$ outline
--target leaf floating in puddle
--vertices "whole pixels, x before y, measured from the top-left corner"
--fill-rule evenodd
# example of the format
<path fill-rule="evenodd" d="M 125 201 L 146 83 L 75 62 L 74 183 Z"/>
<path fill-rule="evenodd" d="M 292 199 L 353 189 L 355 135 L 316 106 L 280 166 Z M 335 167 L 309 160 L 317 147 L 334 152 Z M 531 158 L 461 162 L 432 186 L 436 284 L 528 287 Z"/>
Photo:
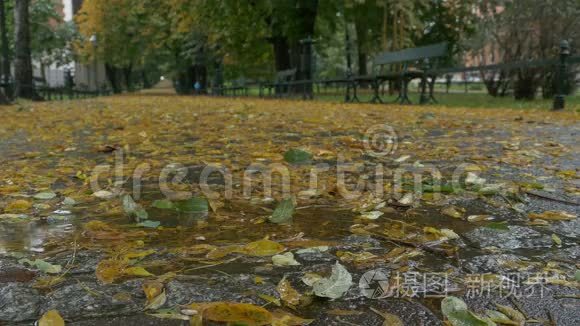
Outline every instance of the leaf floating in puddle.
<path fill-rule="evenodd" d="M 352 285 L 352 276 L 344 266 L 336 262 L 332 269 L 332 275 L 328 278 L 324 278 L 319 280 L 313 284 L 313 288 L 315 295 L 321 297 L 325 297 L 333 299 L 337 299 L 343 296 L 348 290 Z"/>
<path fill-rule="evenodd" d="M 497 304 L 496 305 L 496 306 L 501 313 L 502 313 L 511 319 L 514 323 L 514 325 L 519 325 L 523 326 L 525 323 L 526 319 L 524 315 L 520 312 L 508 306 Z"/>
<path fill-rule="evenodd" d="M 273 317 L 269 311 L 261 307 L 255 305 L 243 303 L 219 302 L 214 302 L 212 303 L 196 303 L 189 305 L 190 308 L 198 312 L 199 319 L 216 322 L 227 323 L 234 325 L 251 325 L 256 326 L 269 325 L 272 323 Z M 192 323 L 192 325 L 202 325 L 202 323 Z"/>
<path fill-rule="evenodd" d="M 287 198 L 280 202 L 272 214 L 269 218 L 270 222 L 278 224 L 282 224 L 287 223 L 291 221 L 294 213 L 295 207 L 293 198 Z"/>
<path fill-rule="evenodd" d="M 551 237 L 553 241 L 556 245 L 560 246 L 562 245 L 562 241 L 556 234 L 552 234 Z"/>
<path fill-rule="evenodd" d="M 154 276 L 144 268 L 142 267 L 129 267 L 125 269 L 124 270 L 124 274 L 130 276 L 136 276 L 143 277 Z"/>
<path fill-rule="evenodd" d="M 141 222 L 136 225 L 140 227 L 151 228 L 155 228 L 159 227 L 161 223 L 160 221 L 147 220 L 142 222 Z"/>
<path fill-rule="evenodd" d="M 149 301 L 144 310 L 156 310 L 160 308 L 166 303 L 167 299 L 166 293 L 165 290 L 161 290 L 163 291 L 158 295 Z"/>
<path fill-rule="evenodd" d="M 155 200 L 152 204 L 151 206 L 155 208 L 162 209 L 173 209 L 175 208 L 173 202 L 169 201 L 171 200 L 164 199 L 162 200 Z"/>
<path fill-rule="evenodd" d="M 279 283 L 276 288 L 277 291 L 280 295 L 281 300 L 290 307 L 297 307 L 300 303 L 301 295 L 297 290 L 293 288 L 289 281 L 284 277 Z"/>
<path fill-rule="evenodd" d="M 56 193 L 52 192 L 42 192 L 37 194 L 32 198 L 39 200 L 48 200 L 53 199 L 57 196 Z"/>
<path fill-rule="evenodd" d="M 404 324 L 399 317 L 393 314 L 388 313 L 379 311 L 372 307 L 370 309 L 374 312 L 379 315 L 384 319 L 383 326 L 404 326 Z"/>
<path fill-rule="evenodd" d="M 39 319 L 37 325 L 40 326 L 63 326 L 66 324 L 65 323 L 58 311 L 54 310 L 49 310 Z"/>
<path fill-rule="evenodd" d="M 530 213 L 529 216 L 530 219 L 540 219 L 545 220 L 562 221 L 573 220 L 577 218 L 577 215 L 563 211 L 546 211 L 542 213 Z"/>
<path fill-rule="evenodd" d="M 258 241 L 252 242 L 245 245 L 242 250 L 246 254 L 254 256 L 272 256 L 282 252 L 286 249 L 284 246 L 276 242 L 267 239 L 263 239 Z"/>
<path fill-rule="evenodd" d="M 483 318 L 479 316 L 468 310 L 468 308 L 465 302 L 459 298 L 451 296 L 443 299 L 441 303 L 441 310 L 443 314 L 449 321 L 451 325 L 456 326 L 495 326 L 496 324 L 487 317 Z"/>
<path fill-rule="evenodd" d="M 57 274 L 61 273 L 62 269 L 63 268 L 59 265 L 54 265 L 43 260 L 39 259 L 32 261 L 28 259 L 23 259 L 19 260 L 20 265 L 21 264 L 28 264 L 28 265 L 37 269 L 45 273 L 52 274 Z"/>
<path fill-rule="evenodd" d="M 272 313 L 273 318 L 272 322 L 272 326 L 302 326 L 311 324 L 315 320 L 311 319 L 304 319 L 302 318 L 281 310 L 277 310 Z"/>
<path fill-rule="evenodd" d="M 289 163 L 292 164 L 302 164 L 310 162 L 312 159 L 312 154 L 303 150 L 299 149 L 289 149 L 284 155 L 284 160 Z"/>
<path fill-rule="evenodd" d="M 484 227 L 500 231 L 509 231 L 509 228 L 506 222 L 493 222 L 488 224 Z"/>
<path fill-rule="evenodd" d="M 368 212 L 361 214 L 361 216 L 362 218 L 371 220 L 375 220 L 384 215 L 384 213 L 380 211 L 370 211 L 372 212 Z"/>
<path fill-rule="evenodd" d="M 32 206 L 33 205 L 29 202 L 25 200 L 16 200 L 7 205 L 5 209 L 6 213 L 22 213 L 29 210 Z"/>
<path fill-rule="evenodd" d="M 93 192 L 93 196 L 98 197 L 96 198 L 106 199 L 110 199 L 114 197 L 114 195 L 112 192 L 104 190 L 101 190 L 94 193 Z"/>
<path fill-rule="evenodd" d="M 441 211 L 442 214 L 447 216 L 459 219 L 462 218 L 465 211 L 465 210 L 452 205 L 444 208 Z"/>
<path fill-rule="evenodd" d="M 283 254 L 275 255 L 272 257 L 272 261 L 275 266 L 294 266 L 301 265 L 300 263 L 296 261 L 292 252 L 288 252 Z"/>
<path fill-rule="evenodd" d="M 193 197 L 187 200 L 175 202 L 174 205 L 175 209 L 180 212 L 187 213 L 209 213 L 209 204 L 206 198 L 199 197 Z"/>

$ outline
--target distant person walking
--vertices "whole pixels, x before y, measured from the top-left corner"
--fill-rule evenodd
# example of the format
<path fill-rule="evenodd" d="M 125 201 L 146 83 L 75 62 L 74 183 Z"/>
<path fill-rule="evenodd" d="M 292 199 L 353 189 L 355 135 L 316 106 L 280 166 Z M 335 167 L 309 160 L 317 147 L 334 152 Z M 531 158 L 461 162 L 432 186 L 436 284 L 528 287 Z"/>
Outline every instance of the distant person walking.
<path fill-rule="evenodd" d="M 201 94 L 201 88 L 202 86 L 200 82 L 198 81 L 196 81 L 194 85 L 194 88 L 195 94 Z"/>

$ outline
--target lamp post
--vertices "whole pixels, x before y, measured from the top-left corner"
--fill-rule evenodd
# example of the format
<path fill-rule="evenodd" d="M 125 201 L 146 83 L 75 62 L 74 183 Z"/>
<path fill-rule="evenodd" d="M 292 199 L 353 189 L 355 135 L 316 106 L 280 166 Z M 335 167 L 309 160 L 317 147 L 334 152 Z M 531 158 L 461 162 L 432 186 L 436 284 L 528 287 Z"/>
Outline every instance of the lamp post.
<path fill-rule="evenodd" d="M 95 89 L 98 93 L 99 88 L 98 81 L 99 81 L 98 76 L 97 56 L 98 39 L 96 34 L 93 34 L 89 39 L 93 47 L 94 59 L 93 65 L 94 67 L 94 75 Z"/>
<path fill-rule="evenodd" d="M 560 42 L 560 62 L 558 68 L 556 76 L 556 87 L 554 99 L 553 104 L 553 110 L 562 110 L 565 108 L 565 104 L 564 83 L 566 79 L 567 69 L 566 61 L 570 53 L 570 46 L 568 41 L 564 40 Z"/>

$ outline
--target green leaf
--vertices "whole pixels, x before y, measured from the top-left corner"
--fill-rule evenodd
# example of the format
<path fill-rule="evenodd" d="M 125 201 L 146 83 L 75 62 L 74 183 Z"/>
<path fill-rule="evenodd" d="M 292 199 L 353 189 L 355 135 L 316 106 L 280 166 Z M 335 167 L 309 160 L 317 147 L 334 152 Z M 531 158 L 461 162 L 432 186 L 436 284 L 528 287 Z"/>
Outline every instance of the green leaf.
<path fill-rule="evenodd" d="M 492 222 L 488 224 L 485 227 L 500 231 L 509 231 L 509 228 L 506 222 Z"/>
<path fill-rule="evenodd" d="M 175 202 L 174 205 L 175 209 L 180 212 L 189 213 L 207 213 L 209 210 L 209 204 L 206 198 L 198 197 L 193 197 L 187 200 Z"/>
<path fill-rule="evenodd" d="M 469 310 L 466 304 L 461 298 L 450 296 L 443 299 L 441 303 L 441 310 L 443 314 L 449 321 L 453 326 L 495 326 L 496 324 L 488 318 L 483 318 L 478 316 Z"/>
<path fill-rule="evenodd" d="M 575 273 L 575 280 L 579 282 L 580 282 L 580 270 L 576 270 Z"/>
<path fill-rule="evenodd" d="M 159 227 L 161 223 L 158 221 L 149 220 L 145 220 L 145 221 L 139 223 L 136 225 L 140 227 L 151 228 L 155 228 Z"/>
<path fill-rule="evenodd" d="M 161 200 L 155 200 L 152 204 L 151 206 L 160 209 L 173 209 L 175 208 L 174 203 L 169 200 L 165 199 Z"/>
<path fill-rule="evenodd" d="M 280 202 L 272 214 L 269 218 L 270 222 L 278 224 L 283 224 L 288 222 L 292 219 L 294 212 L 295 208 L 293 198 L 287 198 Z"/>
<path fill-rule="evenodd" d="M 49 200 L 55 198 L 57 195 L 53 192 L 42 192 L 35 195 L 34 194 L 34 199 L 41 200 Z"/>
<path fill-rule="evenodd" d="M 43 272 L 50 274 L 58 274 L 62 271 L 62 267 L 59 265 L 54 265 L 43 260 L 39 259 L 32 261 L 28 259 L 23 259 L 19 260 L 20 265 L 21 264 L 27 264 Z"/>
<path fill-rule="evenodd" d="M 303 150 L 297 149 L 289 149 L 284 155 L 284 157 L 285 161 L 291 164 L 302 164 L 310 162 L 312 159 L 312 154 Z"/>

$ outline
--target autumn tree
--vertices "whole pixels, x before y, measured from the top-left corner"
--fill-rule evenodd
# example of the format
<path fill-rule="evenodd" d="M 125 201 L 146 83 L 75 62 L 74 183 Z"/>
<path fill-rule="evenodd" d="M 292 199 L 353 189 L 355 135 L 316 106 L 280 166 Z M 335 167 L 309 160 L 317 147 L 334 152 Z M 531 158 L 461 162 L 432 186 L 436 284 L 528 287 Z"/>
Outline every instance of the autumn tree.
<path fill-rule="evenodd" d="M 15 49 L 15 58 L 14 62 L 15 78 L 15 96 L 28 99 L 37 100 L 41 98 L 36 93 L 34 87 L 32 62 L 31 59 L 31 48 L 30 29 L 29 0 L 19 0 L 15 1 L 14 12 Z"/>

